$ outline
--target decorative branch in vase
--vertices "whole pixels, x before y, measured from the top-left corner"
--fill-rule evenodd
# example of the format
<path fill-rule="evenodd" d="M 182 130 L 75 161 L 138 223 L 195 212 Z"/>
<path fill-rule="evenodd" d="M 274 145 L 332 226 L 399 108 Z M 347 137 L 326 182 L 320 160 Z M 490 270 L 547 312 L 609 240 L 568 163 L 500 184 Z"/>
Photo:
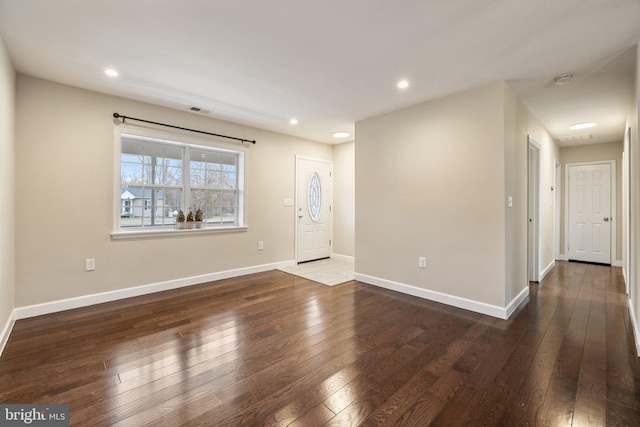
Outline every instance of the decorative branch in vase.
<path fill-rule="evenodd" d="M 186 218 L 186 224 L 188 229 L 193 229 L 194 225 L 194 216 L 191 210 L 189 210 L 189 211 Z"/>
<path fill-rule="evenodd" d="M 179 229 L 184 229 L 185 227 L 185 216 L 183 211 L 181 210 L 180 210 L 176 218 L 176 228 Z"/>
<path fill-rule="evenodd" d="M 201 209 L 197 209 L 195 216 L 195 222 L 196 228 L 198 228 L 199 229 L 204 227 L 203 216 Z"/>

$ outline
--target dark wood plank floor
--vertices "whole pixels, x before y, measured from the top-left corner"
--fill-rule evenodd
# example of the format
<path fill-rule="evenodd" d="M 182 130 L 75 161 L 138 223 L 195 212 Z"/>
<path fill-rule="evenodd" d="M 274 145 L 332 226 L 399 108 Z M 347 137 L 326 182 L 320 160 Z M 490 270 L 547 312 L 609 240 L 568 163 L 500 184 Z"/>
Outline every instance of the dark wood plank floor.
<path fill-rule="evenodd" d="M 65 312 L 18 321 L 0 361 L 0 403 L 68 403 L 73 426 L 165 426 L 188 425 L 241 426 L 320 426 L 391 425 L 414 426 L 536 425 L 555 426 L 640 426 L 640 362 L 635 353 L 622 276 L 618 268 L 560 262 L 541 285 L 531 285 L 529 303 L 505 321 L 353 282 L 331 288 L 277 271 L 268 272 Z"/>

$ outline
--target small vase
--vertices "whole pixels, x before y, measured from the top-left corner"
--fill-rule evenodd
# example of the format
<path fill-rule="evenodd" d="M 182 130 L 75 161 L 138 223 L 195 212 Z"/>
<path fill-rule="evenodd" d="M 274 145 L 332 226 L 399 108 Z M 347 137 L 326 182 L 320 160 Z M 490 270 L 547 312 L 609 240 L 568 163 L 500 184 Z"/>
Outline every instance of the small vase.
<path fill-rule="evenodd" d="M 204 228 L 204 222 L 202 221 L 197 221 L 196 220 L 195 225 L 197 229 L 201 229 Z"/>
<path fill-rule="evenodd" d="M 185 223 L 183 222 L 176 222 L 176 229 L 180 230 L 185 228 Z"/>
<path fill-rule="evenodd" d="M 193 221 L 187 221 L 186 224 L 186 228 L 189 229 L 193 229 L 194 225 Z"/>

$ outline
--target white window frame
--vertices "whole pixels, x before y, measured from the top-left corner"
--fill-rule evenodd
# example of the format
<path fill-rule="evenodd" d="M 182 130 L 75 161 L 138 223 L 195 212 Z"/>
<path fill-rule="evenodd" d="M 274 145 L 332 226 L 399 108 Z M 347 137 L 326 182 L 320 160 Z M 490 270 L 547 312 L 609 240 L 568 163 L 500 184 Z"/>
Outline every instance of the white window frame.
<path fill-rule="evenodd" d="M 164 132 L 138 129 L 122 129 L 116 126 L 114 140 L 114 184 L 113 230 L 110 236 L 114 239 L 123 239 L 157 237 L 181 236 L 237 232 L 247 231 L 248 227 L 246 223 L 246 202 L 245 193 L 247 150 L 240 146 L 231 148 L 221 143 L 198 139 L 179 134 L 169 134 Z M 130 136 L 155 140 L 161 143 L 180 146 L 187 149 L 182 153 L 188 153 L 189 148 L 204 150 L 213 150 L 238 156 L 237 173 L 237 223 L 232 225 L 226 224 L 219 225 L 209 224 L 204 228 L 184 229 L 179 230 L 172 226 L 134 227 L 120 228 L 120 218 L 122 206 L 121 195 L 121 164 L 122 142 L 123 136 Z M 190 191 L 190 180 L 185 171 L 189 170 L 183 166 L 183 205 L 186 191 Z M 185 154 L 183 163 L 190 161 Z"/>

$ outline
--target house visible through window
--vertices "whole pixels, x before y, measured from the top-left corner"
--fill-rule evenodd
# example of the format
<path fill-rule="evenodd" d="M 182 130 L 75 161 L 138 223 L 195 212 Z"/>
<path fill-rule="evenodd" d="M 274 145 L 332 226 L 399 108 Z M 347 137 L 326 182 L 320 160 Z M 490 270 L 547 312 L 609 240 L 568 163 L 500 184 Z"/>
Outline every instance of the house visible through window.
<path fill-rule="evenodd" d="M 180 209 L 187 215 L 189 209 L 195 214 L 198 209 L 202 211 L 204 221 L 211 226 L 234 226 L 242 225 L 242 177 L 244 153 L 240 151 L 207 147 L 176 141 L 170 141 L 126 134 L 121 134 L 119 222 L 120 229 L 130 229 L 150 227 L 173 229 Z"/>

